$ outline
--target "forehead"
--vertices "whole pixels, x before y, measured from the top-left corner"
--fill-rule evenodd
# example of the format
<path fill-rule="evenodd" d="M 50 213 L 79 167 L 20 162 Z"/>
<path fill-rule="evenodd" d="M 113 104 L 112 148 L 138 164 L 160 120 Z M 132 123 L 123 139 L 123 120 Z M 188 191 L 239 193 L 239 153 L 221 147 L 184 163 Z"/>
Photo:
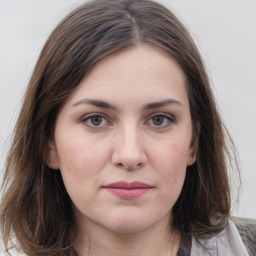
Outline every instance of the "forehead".
<path fill-rule="evenodd" d="M 155 46 L 145 45 L 140 45 L 128 48 L 110 55 L 97 63 L 94 67 L 86 76 L 72 94 L 69 100 L 71 102 L 76 101 L 82 97 L 86 97 L 99 98 L 103 100 L 120 101 L 129 99 L 132 101 L 156 101 L 171 97 L 177 98 L 183 101 L 187 101 L 186 81 L 184 73 L 176 61 L 168 54 L 163 50 Z"/>

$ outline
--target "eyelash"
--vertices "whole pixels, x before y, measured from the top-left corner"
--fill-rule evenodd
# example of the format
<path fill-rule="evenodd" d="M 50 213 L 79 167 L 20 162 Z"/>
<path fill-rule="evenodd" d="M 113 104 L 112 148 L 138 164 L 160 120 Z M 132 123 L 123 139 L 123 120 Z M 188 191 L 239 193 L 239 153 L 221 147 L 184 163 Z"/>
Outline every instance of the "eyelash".
<path fill-rule="evenodd" d="M 104 117 L 106 116 L 100 113 L 93 113 L 95 114 L 90 114 L 82 117 L 80 120 L 80 122 L 81 122 L 87 126 L 88 127 L 94 129 L 100 129 L 104 127 L 100 126 L 102 124 L 96 125 L 92 124 L 92 118 L 98 117 L 105 121 L 107 126 L 111 125 L 111 124 L 108 120 L 108 118 Z M 90 123 L 90 124 L 88 123 L 89 121 Z"/>
<path fill-rule="evenodd" d="M 146 123 L 153 122 L 153 118 L 154 118 L 158 117 L 163 118 L 163 119 L 165 123 L 164 125 L 160 124 L 162 125 L 150 124 L 153 126 L 157 129 L 163 129 L 168 128 L 173 125 L 173 124 L 177 122 L 176 121 L 174 117 L 170 115 L 163 113 L 156 113 L 152 114 L 147 120 Z"/>
<path fill-rule="evenodd" d="M 170 127 L 173 123 L 176 123 L 175 119 L 173 116 L 163 113 L 154 113 L 146 119 L 146 123 L 145 121 L 144 124 L 152 126 L 157 129 L 162 129 Z M 101 129 L 105 127 L 106 126 L 110 126 L 111 124 L 111 122 L 109 122 L 107 117 L 104 115 L 100 113 L 94 113 L 82 117 L 80 120 L 80 122 L 84 123 L 87 127 L 94 129 Z M 153 118 L 155 118 L 158 117 L 162 118 L 165 123 L 163 126 L 162 124 L 158 125 L 154 124 Z M 99 123 L 99 125 L 92 124 L 92 118 L 96 118 L 97 117 L 99 118 L 103 121 Z M 106 122 L 106 124 L 103 124 L 102 126 L 102 122 Z M 151 121 L 151 125 L 150 123 Z"/>

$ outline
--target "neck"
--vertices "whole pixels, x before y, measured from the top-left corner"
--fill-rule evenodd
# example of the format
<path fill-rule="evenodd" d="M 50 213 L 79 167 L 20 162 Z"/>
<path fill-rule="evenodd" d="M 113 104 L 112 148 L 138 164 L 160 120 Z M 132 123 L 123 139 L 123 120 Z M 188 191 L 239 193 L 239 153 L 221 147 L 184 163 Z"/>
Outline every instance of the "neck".
<path fill-rule="evenodd" d="M 146 230 L 140 232 L 125 234 L 115 233 L 109 230 L 104 229 L 90 222 L 90 224 L 86 223 L 86 233 L 80 231 L 76 245 L 79 256 L 121 256 L 131 256 L 135 255 L 146 256 L 172 256 L 177 255 L 177 252 L 180 246 L 180 233 L 176 230 L 169 227 L 169 220 L 165 219 L 160 223 L 156 224 Z"/>

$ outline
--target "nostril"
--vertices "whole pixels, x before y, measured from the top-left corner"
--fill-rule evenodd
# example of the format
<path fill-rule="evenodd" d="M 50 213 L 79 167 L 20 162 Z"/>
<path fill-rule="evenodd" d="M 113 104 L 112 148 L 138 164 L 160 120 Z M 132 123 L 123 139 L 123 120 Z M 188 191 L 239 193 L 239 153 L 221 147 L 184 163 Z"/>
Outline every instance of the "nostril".
<path fill-rule="evenodd" d="M 139 163 L 131 164 L 118 163 L 118 166 L 128 170 L 134 170 L 139 168 L 143 166 L 143 163 Z"/>
<path fill-rule="evenodd" d="M 133 139 L 127 139 L 131 137 L 129 136 L 123 136 L 114 144 L 112 153 L 111 158 L 112 163 L 117 167 L 122 168 L 128 170 L 134 170 L 140 168 L 147 162 L 147 158 L 145 149 L 142 143 L 140 143 L 140 140 L 133 137 Z M 123 138 L 128 138 L 126 139 Z"/>

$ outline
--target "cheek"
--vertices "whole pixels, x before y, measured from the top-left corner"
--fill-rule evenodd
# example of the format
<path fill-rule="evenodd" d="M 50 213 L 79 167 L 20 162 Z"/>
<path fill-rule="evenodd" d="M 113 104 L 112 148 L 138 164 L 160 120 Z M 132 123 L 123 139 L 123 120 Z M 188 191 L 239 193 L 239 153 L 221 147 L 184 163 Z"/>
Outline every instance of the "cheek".
<path fill-rule="evenodd" d="M 91 143 L 88 140 L 74 139 L 75 138 L 64 141 L 59 147 L 59 152 L 58 150 L 59 156 L 60 168 L 62 172 L 67 172 L 73 175 L 78 176 L 89 176 L 97 174 L 103 167 L 107 160 L 109 156 L 109 150 L 100 143 Z"/>
<path fill-rule="evenodd" d="M 170 195 L 170 192 L 173 196 L 173 198 L 178 197 L 183 185 L 186 173 L 187 166 L 187 162 L 189 151 L 189 145 L 183 145 L 180 143 L 170 143 L 160 147 L 156 150 L 154 150 L 154 168 L 157 172 L 160 181 L 164 184 L 163 189 L 164 187 L 164 193 Z"/>
<path fill-rule="evenodd" d="M 97 144 L 92 144 L 84 143 L 80 140 L 78 141 L 70 140 L 60 145 L 59 157 L 60 163 L 60 169 L 64 184 L 67 191 L 70 197 L 74 204 L 78 208 L 85 204 L 92 203 L 90 198 L 95 198 L 95 194 L 97 190 L 100 186 L 100 174 L 105 167 L 108 157 L 107 152 L 108 150 L 101 145 L 101 147 Z"/>
<path fill-rule="evenodd" d="M 178 173 L 182 170 L 186 170 L 188 157 L 189 157 L 190 148 L 188 143 L 183 143 L 180 141 L 178 142 L 172 142 L 168 143 L 168 142 L 160 144 L 158 147 L 154 147 L 154 149 L 151 153 L 151 156 L 154 160 L 155 165 L 159 165 L 163 167 L 161 169 L 166 170 L 163 172 L 172 173 Z"/>
<path fill-rule="evenodd" d="M 60 169 L 64 184 L 67 191 L 71 199 L 78 209 L 85 203 L 93 203 L 90 198 L 94 198 L 98 188 L 100 187 L 100 174 L 105 167 L 108 160 L 108 150 L 102 146 L 96 145 L 85 143 L 80 140 L 69 140 L 59 145 L 59 155 Z"/>

